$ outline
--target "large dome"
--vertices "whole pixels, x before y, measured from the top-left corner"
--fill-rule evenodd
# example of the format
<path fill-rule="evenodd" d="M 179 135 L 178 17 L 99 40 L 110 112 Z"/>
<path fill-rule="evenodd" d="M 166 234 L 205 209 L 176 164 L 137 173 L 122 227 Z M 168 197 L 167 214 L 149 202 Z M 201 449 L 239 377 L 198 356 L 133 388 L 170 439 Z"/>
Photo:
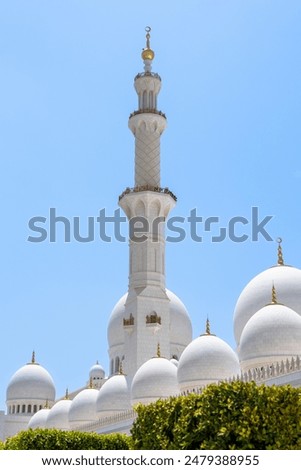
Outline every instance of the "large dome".
<path fill-rule="evenodd" d="M 185 306 L 181 300 L 174 293 L 169 290 L 166 290 L 167 295 L 170 300 L 170 334 L 171 354 L 179 357 L 185 347 L 191 342 L 192 338 L 192 328 L 190 318 L 187 310 Z"/>
<path fill-rule="evenodd" d="M 128 295 L 126 292 L 115 305 L 111 313 L 109 320 L 107 332 L 109 348 L 111 348 L 122 345 L 124 344 L 123 323 L 123 319 L 125 315 L 125 303 Z"/>
<path fill-rule="evenodd" d="M 186 308 L 182 301 L 172 292 L 166 288 L 166 293 L 170 301 L 170 337 L 171 349 L 177 352 L 180 348 L 180 352 L 192 339 L 192 328 L 190 319 Z M 110 349 L 117 348 L 124 345 L 124 336 L 123 319 L 125 316 L 125 304 L 128 294 L 126 293 L 119 300 L 114 307 L 110 316 L 108 326 L 108 341 Z"/>
<path fill-rule="evenodd" d="M 72 401 L 66 398 L 59 401 L 52 407 L 47 417 L 46 424 L 45 428 L 53 428 L 63 430 L 70 430 L 69 417 L 69 411 Z"/>
<path fill-rule="evenodd" d="M 216 383 L 221 380 L 231 378 L 240 374 L 239 360 L 232 348 L 224 341 L 216 336 L 211 334 L 204 334 L 192 341 L 183 352 L 180 358 L 178 368 L 178 379 L 180 390 L 183 391 L 190 390 L 204 386 L 211 383 Z"/>
<path fill-rule="evenodd" d="M 128 380 L 126 376 L 122 374 L 117 374 L 112 376 L 107 380 L 99 391 L 96 405 L 96 409 L 99 417 L 103 417 L 108 416 L 112 414 L 121 412 L 127 410 L 131 408 L 129 387 Z"/>
<path fill-rule="evenodd" d="M 78 393 L 72 401 L 69 411 L 69 419 L 71 430 L 77 427 L 97 420 L 96 404 L 98 396 L 99 391 L 90 387 L 89 389 L 85 389 Z"/>
<path fill-rule="evenodd" d="M 36 362 L 30 362 L 15 372 L 10 381 L 7 388 L 7 401 L 30 400 L 41 400 L 45 405 L 46 401 L 51 402 L 55 401 L 55 386 L 52 378 L 48 371 Z"/>
<path fill-rule="evenodd" d="M 158 400 L 160 398 L 166 398 L 179 394 L 179 390 L 177 380 L 177 367 L 167 359 L 160 357 L 156 357 L 149 360 L 142 365 L 135 374 L 132 382 L 131 391 L 132 404 L 140 403 L 145 404 Z"/>
<path fill-rule="evenodd" d="M 277 265 L 266 270 L 259 274 L 251 280 L 243 290 L 237 301 L 234 313 L 234 332 L 239 351 L 240 338 L 243 330 L 247 322 L 256 312 L 262 308 L 269 302 L 272 285 L 275 284 L 277 291 L 277 295 L 279 302 L 291 308 L 301 315 L 301 270 L 291 266 L 281 265 Z"/>
<path fill-rule="evenodd" d="M 241 337 L 240 350 L 239 355 L 243 371 L 272 364 L 286 360 L 301 354 L 301 317 L 293 310 L 283 305 L 272 303 L 259 310 L 247 323 L 242 333 Z"/>

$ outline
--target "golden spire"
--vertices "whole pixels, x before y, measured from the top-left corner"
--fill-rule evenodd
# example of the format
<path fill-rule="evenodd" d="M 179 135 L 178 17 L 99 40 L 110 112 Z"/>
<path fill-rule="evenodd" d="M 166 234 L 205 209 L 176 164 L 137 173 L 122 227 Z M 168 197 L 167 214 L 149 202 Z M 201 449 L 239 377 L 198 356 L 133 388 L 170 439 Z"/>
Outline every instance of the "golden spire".
<path fill-rule="evenodd" d="M 146 46 L 142 51 L 142 52 L 141 56 L 144 61 L 147 60 L 153 60 L 155 55 L 154 51 L 150 48 L 150 33 L 151 29 L 148 25 L 145 29 L 146 33 Z"/>
<path fill-rule="evenodd" d="M 35 352 L 33 349 L 31 362 L 33 365 L 36 361 L 35 360 Z"/>
<path fill-rule="evenodd" d="M 278 260 L 277 264 L 280 265 L 284 265 L 284 263 L 282 249 L 281 242 L 282 244 L 282 240 L 279 236 L 279 238 L 277 238 L 278 248 Z"/>
<path fill-rule="evenodd" d="M 49 402 L 47 398 L 45 404 L 44 409 L 49 409 Z"/>
<path fill-rule="evenodd" d="M 157 357 L 160 358 L 161 356 L 160 343 L 158 343 L 157 346 Z"/>
<path fill-rule="evenodd" d="M 209 335 L 211 334 L 210 329 L 210 324 L 209 319 L 207 316 L 206 325 L 206 334 Z"/>
<path fill-rule="evenodd" d="M 93 381 L 92 377 L 90 377 L 89 382 L 88 389 L 93 389 Z"/>
<path fill-rule="evenodd" d="M 69 392 L 67 387 L 66 390 L 64 399 L 66 400 L 69 400 Z"/>
<path fill-rule="evenodd" d="M 120 361 L 119 370 L 119 374 L 122 375 L 123 375 L 123 370 L 122 361 Z"/>
<path fill-rule="evenodd" d="M 277 304 L 278 303 L 277 300 L 276 290 L 273 282 L 272 291 L 272 299 L 271 303 L 273 304 Z"/>

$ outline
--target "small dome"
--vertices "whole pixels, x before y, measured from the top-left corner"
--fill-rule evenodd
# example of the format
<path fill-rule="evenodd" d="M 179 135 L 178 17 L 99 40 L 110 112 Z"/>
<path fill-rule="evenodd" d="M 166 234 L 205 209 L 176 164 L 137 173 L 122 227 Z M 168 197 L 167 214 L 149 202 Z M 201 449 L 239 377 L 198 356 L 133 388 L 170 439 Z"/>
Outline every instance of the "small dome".
<path fill-rule="evenodd" d="M 46 428 L 53 428 L 63 430 L 70 430 L 69 417 L 69 411 L 72 401 L 68 399 L 63 399 L 53 404 L 55 405 L 51 408 L 46 421 Z"/>
<path fill-rule="evenodd" d="M 43 408 L 34 414 L 29 421 L 28 425 L 28 429 L 42 429 L 46 428 L 46 423 L 50 410 L 49 408 Z"/>
<path fill-rule="evenodd" d="M 237 345 L 239 350 L 240 337 L 245 325 L 252 316 L 269 302 L 272 283 L 277 289 L 277 295 L 280 302 L 294 310 L 301 316 L 301 270 L 291 266 L 281 265 L 277 265 L 262 272 L 252 279 L 243 290 L 237 301 L 234 313 L 234 332 Z"/>
<path fill-rule="evenodd" d="M 239 355 L 243 371 L 272 364 L 286 360 L 301 354 L 301 317 L 293 310 L 281 304 L 273 303 L 264 307 L 257 312 L 252 317 L 247 323 L 242 333 L 240 347 Z"/>
<path fill-rule="evenodd" d="M 190 390 L 204 386 L 211 383 L 216 383 L 221 380 L 232 378 L 234 376 L 240 375 L 240 370 L 238 357 L 230 346 L 226 342 L 214 335 L 210 334 L 204 334 L 193 340 L 186 348 L 183 352 L 180 358 L 178 368 L 178 379 L 180 390 L 183 391 Z"/>
<path fill-rule="evenodd" d="M 89 372 L 89 378 L 95 380 L 99 380 L 104 378 L 105 376 L 105 372 L 103 367 L 97 362 L 96 364 L 92 366 Z"/>
<path fill-rule="evenodd" d="M 30 362 L 15 372 L 10 381 L 7 388 L 7 401 L 15 401 L 27 399 L 32 400 L 41 400 L 44 404 L 47 400 L 52 403 L 55 399 L 55 388 L 53 380 L 48 371 L 36 362 Z"/>
<path fill-rule="evenodd" d="M 138 403 L 147 404 L 162 398 L 166 398 L 180 394 L 177 382 L 177 369 L 175 365 L 170 362 L 170 360 L 160 357 L 154 357 L 143 364 L 138 370 L 134 376 L 131 388 L 131 396 L 133 405 Z"/>
<path fill-rule="evenodd" d="M 99 391 L 93 388 L 89 388 L 83 390 L 75 396 L 70 407 L 69 414 L 69 421 L 71 429 L 73 429 L 81 425 L 91 422 L 98 420 L 96 409 L 96 404 L 98 396 Z"/>
<path fill-rule="evenodd" d="M 126 410 L 131 409 L 130 397 L 130 393 L 129 389 L 128 380 L 126 376 L 122 374 L 117 374 L 112 376 L 107 380 L 99 391 L 97 401 L 96 407 L 97 411 L 99 417 L 102 417 L 121 412 Z"/>

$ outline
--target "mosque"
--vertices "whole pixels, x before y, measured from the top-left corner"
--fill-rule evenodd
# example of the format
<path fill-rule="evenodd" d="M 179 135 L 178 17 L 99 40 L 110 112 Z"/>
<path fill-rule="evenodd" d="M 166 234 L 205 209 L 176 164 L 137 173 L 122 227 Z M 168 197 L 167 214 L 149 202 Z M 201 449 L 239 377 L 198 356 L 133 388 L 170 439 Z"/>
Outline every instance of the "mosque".
<path fill-rule="evenodd" d="M 147 404 L 161 398 L 194 392 L 200 393 L 207 384 L 233 379 L 268 384 L 301 386 L 301 270 L 284 263 L 281 242 L 279 238 L 277 264 L 260 273 L 248 283 L 238 298 L 234 313 L 234 330 L 237 347 L 235 351 L 224 341 L 212 333 L 207 319 L 203 334 L 193 340 L 190 318 L 184 305 L 177 295 L 165 287 L 165 246 L 164 223 L 177 198 L 168 188 L 162 188 L 160 182 L 160 138 L 166 126 L 166 116 L 156 107 L 161 85 L 161 77 L 152 71 L 154 52 L 150 46 L 150 28 L 146 28 L 146 45 L 142 52 L 144 71 L 135 77 L 134 84 L 138 97 L 138 109 L 129 116 L 129 127 L 135 137 L 135 183 L 133 188 L 127 187 L 119 197 L 119 204 L 129 220 L 137 221 L 137 234 L 129 240 L 129 280 L 128 291 L 114 306 L 108 322 L 108 338 L 110 369 L 107 373 L 98 362 L 90 369 L 87 383 L 81 388 L 66 394 L 63 399 L 56 399 L 55 385 L 49 372 L 37 362 L 33 352 L 31 361 L 15 372 L 7 386 L 6 397 L 7 411 L 0 411 L 0 441 L 22 430 L 30 428 L 51 428 L 102 433 L 120 432 L 128 433 L 135 418 L 134 404 Z"/>

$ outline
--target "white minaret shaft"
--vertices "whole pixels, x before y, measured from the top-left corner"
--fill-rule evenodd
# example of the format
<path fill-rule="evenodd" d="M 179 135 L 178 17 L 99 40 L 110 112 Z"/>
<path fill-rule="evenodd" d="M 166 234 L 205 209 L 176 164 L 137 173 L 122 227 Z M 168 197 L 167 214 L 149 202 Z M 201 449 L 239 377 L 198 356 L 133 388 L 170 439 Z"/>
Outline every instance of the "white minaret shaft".
<path fill-rule="evenodd" d="M 164 114 L 157 110 L 157 99 L 161 86 L 161 77 L 151 71 L 154 53 L 150 47 L 150 28 L 147 28 L 146 45 L 142 52 L 142 58 L 144 62 L 144 72 L 137 75 L 134 84 L 138 97 L 138 110 L 131 114 L 129 120 L 129 126 L 135 137 L 135 185 L 133 189 L 127 188 L 120 197 L 119 203 L 128 217 L 130 225 L 130 235 L 129 290 L 125 308 L 124 328 L 125 342 L 123 365 L 124 372 L 131 378 L 143 363 L 155 355 L 159 344 L 163 356 L 170 358 L 170 333 L 169 302 L 165 288 L 165 220 L 176 201 L 175 196 L 166 188 L 161 188 L 160 177 L 160 137 L 166 126 L 166 118 Z"/>

